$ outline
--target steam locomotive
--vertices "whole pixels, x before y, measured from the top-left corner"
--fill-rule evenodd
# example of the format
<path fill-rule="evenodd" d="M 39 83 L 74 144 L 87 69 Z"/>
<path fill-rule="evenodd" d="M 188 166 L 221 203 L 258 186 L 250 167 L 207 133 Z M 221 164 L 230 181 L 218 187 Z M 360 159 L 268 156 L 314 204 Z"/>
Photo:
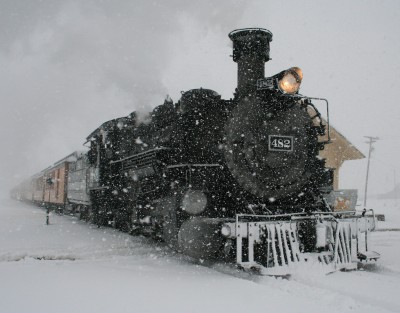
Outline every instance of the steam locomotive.
<path fill-rule="evenodd" d="M 77 157 L 67 171 L 69 186 L 75 186 L 75 192 L 67 188 L 66 202 L 74 204 L 73 194 L 85 193 L 85 201 L 78 203 L 81 213 L 98 225 L 112 225 L 126 231 L 151 235 L 164 241 L 173 248 L 197 259 L 234 259 L 243 268 L 255 268 L 266 273 L 286 272 L 295 265 L 315 260 L 333 269 L 355 268 L 359 260 L 377 259 L 380 255 L 369 250 L 368 235 L 375 227 L 375 218 L 354 211 L 336 213 L 323 197 L 332 191 L 333 170 L 325 167 L 325 160 L 319 157 L 319 153 L 329 142 L 329 127 L 309 98 L 298 93 L 303 76 L 300 68 L 294 67 L 270 77 L 264 77 L 265 64 L 268 60 L 272 33 L 259 27 L 232 31 L 229 36 L 233 43 L 233 59 L 238 65 L 238 84 L 233 99 L 225 100 L 215 91 L 201 88 L 183 92 L 177 104 L 168 98 L 145 118 L 134 112 L 127 116 L 106 122 L 85 138 L 90 151 Z"/>

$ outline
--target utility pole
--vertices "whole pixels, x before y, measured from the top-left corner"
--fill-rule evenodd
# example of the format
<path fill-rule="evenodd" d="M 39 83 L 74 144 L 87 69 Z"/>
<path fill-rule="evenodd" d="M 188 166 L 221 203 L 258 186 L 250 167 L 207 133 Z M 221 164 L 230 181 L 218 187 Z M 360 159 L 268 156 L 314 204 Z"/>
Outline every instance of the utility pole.
<path fill-rule="evenodd" d="M 395 205 L 397 206 L 398 201 L 397 200 L 397 189 L 396 174 L 396 169 L 394 169 L 394 189 Z"/>
<path fill-rule="evenodd" d="M 367 136 L 363 136 L 369 140 L 369 141 L 365 142 L 369 144 L 369 149 L 368 158 L 367 169 L 365 186 L 364 201 L 364 209 L 366 209 L 367 199 L 368 183 L 369 173 L 370 161 L 371 153 L 373 150 L 373 143 L 380 139 L 377 137 Z"/>

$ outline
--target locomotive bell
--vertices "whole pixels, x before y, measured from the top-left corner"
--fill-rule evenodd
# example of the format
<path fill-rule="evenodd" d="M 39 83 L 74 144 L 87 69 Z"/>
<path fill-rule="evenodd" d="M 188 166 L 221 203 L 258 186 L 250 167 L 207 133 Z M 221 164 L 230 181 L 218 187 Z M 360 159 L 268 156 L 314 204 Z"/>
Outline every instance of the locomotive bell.
<path fill-rule="evenodd" d="M 233 31 L 229 34 L 229 38 L 233 41 L 233 58 L 234 62 L 238 63 L 238 89 L 240 90 L 249 86 L 255 86 L 258 79 L 264 78 L 265 72 L 265 62 L 270 61 L 269 52 L 270 48 L 269 44 L 272 40 L 272 33 L 266 29 L 258 28 L 246 28 Z"/>

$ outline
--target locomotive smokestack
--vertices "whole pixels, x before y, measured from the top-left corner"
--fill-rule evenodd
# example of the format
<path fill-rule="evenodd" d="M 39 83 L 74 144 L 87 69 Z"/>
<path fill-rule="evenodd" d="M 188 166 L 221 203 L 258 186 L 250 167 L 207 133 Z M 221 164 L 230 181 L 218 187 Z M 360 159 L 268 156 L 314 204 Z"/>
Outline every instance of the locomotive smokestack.
<path fill-rule="evenodd" d="M 272 33 L 266 29 L 256 28 L 247 28 L 233 31 L 229 34 L 229 38 L 233 41 L 233 58 L 234 62 L 238 63 L 238 89 L 242 90 L 248 86 L 252 87 L 256 85 L 258 79 L 264 78 L 265 72 L 265 62 L 269 61 L 269 44 L 272 40 Z"/>

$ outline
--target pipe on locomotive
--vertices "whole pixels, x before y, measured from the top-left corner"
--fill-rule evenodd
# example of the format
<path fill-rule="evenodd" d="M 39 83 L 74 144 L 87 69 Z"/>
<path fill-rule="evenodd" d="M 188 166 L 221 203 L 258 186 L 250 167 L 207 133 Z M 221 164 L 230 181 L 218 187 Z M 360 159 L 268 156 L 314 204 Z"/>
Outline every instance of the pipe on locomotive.
<path fill-rule="evenodd" d="M 246 28 L 232 31 L 229 35 L 229 37 L 233 42 L 233 59 L 238 65 L 238 83 L 237 87 L 239 91 L 256 86 L 257 80 L 265 78 L 265 62 L 269 61 L 270 42 L 272 41 L 272 33 L 266 29 L 258 28 Z"/>

